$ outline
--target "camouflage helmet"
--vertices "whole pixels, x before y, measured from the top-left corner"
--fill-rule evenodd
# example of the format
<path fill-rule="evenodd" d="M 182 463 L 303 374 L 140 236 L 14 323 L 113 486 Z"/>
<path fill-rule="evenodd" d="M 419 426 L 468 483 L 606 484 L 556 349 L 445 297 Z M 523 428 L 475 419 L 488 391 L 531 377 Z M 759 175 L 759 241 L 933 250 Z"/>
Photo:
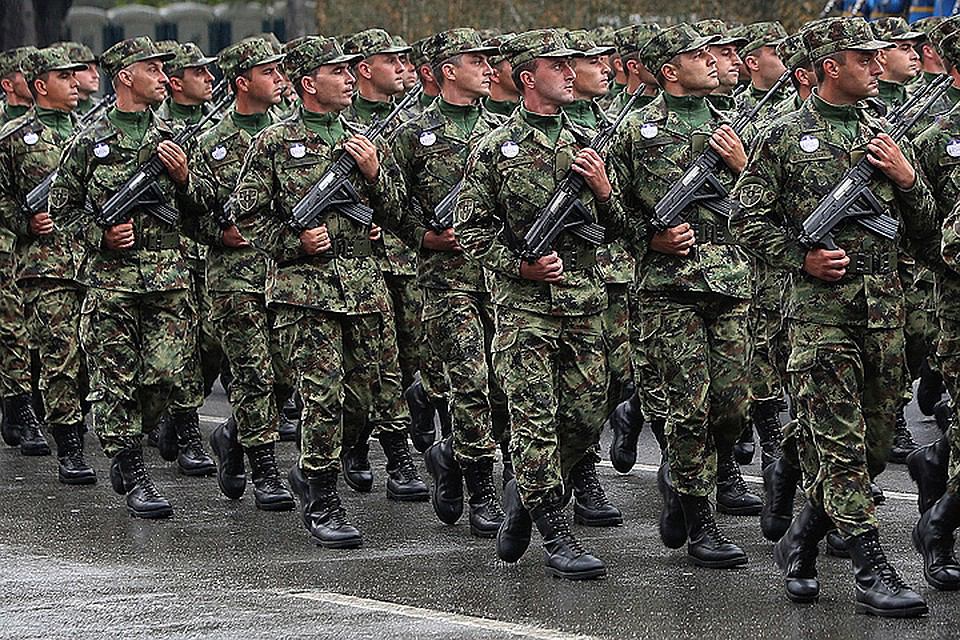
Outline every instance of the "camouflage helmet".
<path fill-rule="evenodd" d="M 98 58 L 88 46 L 79 42 L 71 41 L 60 41 L 52 44 L 49 46 L 58 47 L 65 50 L 70 60 L 74 62 L 86 64 L 97 64 Z"/>
<path fill-rule="evenodd" d="M 590 58 L 612 54 L 616 52 L 616 47 L 600 45 L 594 40 L 591 33 L 585 30 L 572 30 L 566 33 L 565 39 L 568 47 L 581 52 L 583 56 Z"/>
<path fill-rule="evenodd" d="M 788 70 L 792 70 L 809 66 L 811 61 L 801 33 L 788 35 L 777 47 L 777 55 Z"/>
<path fill-rule="evenodd" d="M 954 66 L 960 66 L 960 34 L 954 33 L 940 40 L 938 50 L 942 58 L 950 64 Z"/>
<path fill-rule="evenodd" d="M 408 53 L 413 49 L 407 45 L 401 46 L 395 46 L 389 33 L 382 29 L 374 28 L 359 32 L 345 39 L 343 43 L 343 52 L 349 54 L 359 54 L 363 60 L 377 54 L 395 54 Z"/>
<path fill-rule="evenodd" d="M 253 37 L 245 39 L 223 49 L 217 59 L 218 65 L 228 80 L 232 80 L 253 67 L 283 61 L 284 54 L 276 53 L 271 43 L 262 38 Z"/>
<path fill-rule="evenodd" d="M 501 48 L 502 43 L 516 36 L 516 33 L 502 33 L 504 34 L 499 34 L 485 40 L 483 44 L 485 46 L 496 47 L 498 52 L 489 56 L 488 61 L 491 65 L 496 66 L 505 60 Z"/>
<path fill-rule="evenodd" d="M 189 68 L 196 68 L 203 67 L 216 62 L 217 58 L 206 56 L 203 52 L 195 43 L 189 42 L 178 44 L 174 51 L 175 57 L 164 64 L 164 69 L 167 74 L 176 73 Z"/>
<path fill-rule="evenodd" d="M 597 45 L 605 47 L 616 47 L 615 35 L 615 30 L 612 26 L 602 25 L 588 31 L 590 37 Z"/>
<path fill-rule="evenodd" d="M 640 51 L 661 29 L 657 23 L 642 23 L 629 25 L 615 31 L 614 34 L 615 43 L 619 53 L 623 56 Z"/>
<path fill-rule="evenodd" d="M 45 73 L 52 71 L 82 71 L 87 68 L 86 64 L 71 61 L 63 48 L 57 47 L 50 47 L 42 49 L 34 49 L 26 53 L 21 59 L 20 68 L 28 85 Z"/>
<path fill-rule="evenodd" d="M 717 19 L 704 19 L 693 24 L 694 28 L 703 36 L 717 36 L 718 39 L 711 44 L 714 46 L 725 46 L 732 45 L 740 48 L 748 43 L 747 38 L 739 34 L 734 30 L 729 29 L 724 21 Z"/>
<path fill-rule="evenodd" d="M 780 22 L 776 21 L 763 21 L 745 25 L 734 32 L 736 36 L 745 39 L 746 43 L 741 48 L 744 53 L 748 54 L 759 49 L 764 46 L 771 46 L 775 47 L 788 35 Z"/>
<path fill-rule="evenodd" d="M 109 48 L 101 55 L 100 64 L 108 76 L 112 78 L 121 70 L 135 63 L 151 60 L 159 60 L 165 62 L 172 59 L 175 55 L 174 53 L 161 51 L 149 37 L 145 36 L 131 37 L 115 44 Z"/>
<path fill-rule="evenodd" d="M 919 40 L 925 37 L 923 33 L 919 31 L 912 30 L 908 24 L 902 17 L 881 17 L 871 23 L 871 27 L 877 39 L 892 42 L 907 40 Z"/>
<path fill-rule="evenodd" d="M 424 48 L 433 36 L 429 36 L 415 41 L 411 46 L 410 59 L 414 66 L 418 68 L 425 64 L 429 64 L 429 60 L 425 52 Z"/>
<path fill-rule="evenodd" d="M 457 55 L 467 53 L 490 55 L 499 53 L 499 48 L 484 45 L 478 32 L 471 28 L 458 28 L 441 32 L 430 38 L 424 46 L 423 50 L 430 64 L 437 64 Z"/>
<path fill-rule="evenodd" d="M 0 78 L 6 77 L 12 74 L 20 72 L 20 64 L 24 57 L 30 53 L 36 51 L 36 47 L 28 46 L 10 49 L 0 53 Z"/>
<path fill-rule="evenodd" d="M 284 65 L 290 78 L 294 82 L 307 75 L 321 66 L 355 62 L 361 59 L 360 54 L 345 54 L 335 39 L 319 36 L 307 36 L 296 45 L 287 49 Z"/>
<path fill-rule="evenodd" d="M 875 51 L 892 47 L 892 43 L 876 39 L 868 23 L 862 18 L 837 17 L 824 19 L 806 29 L 802 33 L 804 41 L 812 62 L 845 50 Z"/>
<path fill-rule="evenodd" d="M 716 42 L 718 36 L 701 36 L 690 24 L 682 23 L 664 29 L 655 34 L 639 53 L 640 60 L 652 74 L 658 74 L 664 65 L 676 56 L 681 54 L 699 50 Z"/>
<path fill-rule="evenodd" d="M 939 49 L 941 41 L 959 30 L 960 30 L 960 16 L 954 16 L 939 22 L 928 31 L 928 39 L 933 45 Z"/>
<path fill-rule="evenodd" d="M 503 42 L 500 48 L 502 56 L 514 68 L 538 58 L 559 58 L 582 57 L 582 52 L 569 48 L 559 32 L 553 29 L 539 29 L 521 33 Z"/>
<path fill-rule="evenodd" d="M 930 33 L 938 24 L 947 18 L 943 16 L 931 16 L 917 20 L 911 24 L 911 28 L 924 34 L 924 39 L 928 39 Z"/>

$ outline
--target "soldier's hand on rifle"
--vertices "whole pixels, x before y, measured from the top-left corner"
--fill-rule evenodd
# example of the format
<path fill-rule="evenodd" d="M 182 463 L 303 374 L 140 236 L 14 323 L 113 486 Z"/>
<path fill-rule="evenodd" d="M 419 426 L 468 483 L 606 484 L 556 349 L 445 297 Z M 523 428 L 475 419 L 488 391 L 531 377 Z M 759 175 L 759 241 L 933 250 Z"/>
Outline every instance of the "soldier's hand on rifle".
<path fill-rule="evenodd" d="M 369 240 L 372 242 L 378 241 L 382 236 L 382 228 L 375 224 L 371 224 L 369 232 Z"/>
<path fill-rule="evenodd" d="M 315 255 L 329 250 L 332 246 L 325 224 L 312 229 L 304 230 L 299 236 L 301 244 L 305 253 L 309 255 Z"/>
<path fill-rule="evenodd" d="M 40 212 L 33 215 L 30 219 L 29 223 L 30 231 L 34 236 L 41 236 L 51 234 L 54 229 L 54 223 L 48 212 Z"/>
<path fill-rule="evenodd" d="M 526 279 L 554 284 L 559 283 L 564 281 L 563 270 L 563 264 L 556 252 L 552 252 L 545 256 L 541 257 L 535 262 L 531 264 L 525 260 L 521 260 L 520 265 L 520 276 Z"/>
<path fill-rule="evenodd" d="M 710 146 L 717 152 L 728 167 L 738 174 L 742 172 L 746 165 L 747 161 L 747 156 L 741 140 L 734 130 L 729 125 L 723 125 L 714 132 L 709 140 Z"/>
<path fill-rule="evenodd" d="M 850 261 L 843 249 L 831 250 L 816 248 L 808 251 L 805 256 L 803 269 L 810 275 L 827 282 L 835 282 L 841 279 L 846 273 L 846 268 Z"/>
<path fill-rule="evenodd" d="M 377 149 L 368 139 L 361 135 L 356 135 L 347 140 L 344 144 L 344 148 L 357 162 L 358 168 L 366 180 L 370 183 L 374 183 L 377 179 L 379 171 L 379 162 Z"/>
<path fill-rule="evenodd" d="M 599 201 L 604 202 L 610 199 L 612 191 L 612 186 L 607 175 L 604 161 L 596 151 L 590 148 L 584 148 L 578 152 L 573 161 L 572 169 L 583 177 L 587 185 Z"/>
<path fill-rule="evenodd" d="M 916 171 L 903 154 L 899 147 L 887 133 L 880 133 L 867 144 L 868 155 L 868 161 L 879 169 L 902 190 L 907 190 L 913 187 L 916 181 Z"/>
<path fill-rule="evenodd" d="M 158 156 L 166 169 L 168 174 L 173 181 L 180 185 L 184 185 L 188 182 L 189 174 L 186 154 L 181 147 L 169 140 L 164 140 L 159 143 L 157 150 Z"/>
<path fill-rule="evenodd" d="M 422 240 L 422 244 L 425 248 L 436 251 L 455 252 L 461 252 L 462 248 L 457 239 L 453 228 L 445 230 L 439 234 L 431 230 L 425 232 Z"/>
<path fill-rule="evenodd" d="M 113 250 L 120 250 L 132 248 L 135 241 L 135 236 L 132 222 L 126 222 L 121 224 L 115 225 L 105 230 L 103 234 L 104 241 L 108 249 Z"/>
<path fill-rule="evenodd" d="M 651 240 L 650 247 L 651 249 L 660 253 L 685 257 L 689 255 L 691 249 L 695 244 L 696 241 L 694 231 L 688 223 L 683 223 L 675 227 L 656 233 Z"/>
<path fill-rule="evenodd" d="M 236 225 L 232 225 L 223 231 L 221 237 L 221 242 L 225 247 L 234 248 L 247 247 L 251 245 L 245 240 Z"/>

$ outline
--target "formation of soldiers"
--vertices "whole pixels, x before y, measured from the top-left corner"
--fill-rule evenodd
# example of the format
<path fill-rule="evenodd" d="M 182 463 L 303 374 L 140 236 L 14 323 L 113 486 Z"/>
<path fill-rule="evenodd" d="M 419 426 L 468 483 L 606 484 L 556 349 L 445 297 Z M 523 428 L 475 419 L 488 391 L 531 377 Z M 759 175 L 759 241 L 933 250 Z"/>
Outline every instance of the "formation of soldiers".
<path fill-rule="evenodd" d="M 368 443 L 375 437 L 385 453 L 388 499 L 430 502 L 441 522 L 458 523 L 466 501 L 471 535 L 495 539 L 498 558 L 516 563 L 527 551 L 534 526 L 542 537 L 548 574 L 574 580 L 603 577 L 607 566 L 579 543 L 569 520 L 595 528 L 621 525 L 625 516 L 607 498 L 597 473 L 601 427 L 612 429 L 611 462 L 622 473 L 634 467 L 639 429 L 647 422 L 660 445 L 661 541 L 699 566 L 725 569 L 749 562 L 744 551 L 724 534 L 713 511 L 759 518 L 793 602 L 816 601 L 818 545 L 853 561 L 858 612 L 906 618 L 927 613 L 923 598 L 903 581 L 881 547 L 875 505 L 884 498 L 875 481 L 889 461 L 906 463 L 919 488 L 921 517 L 912 534 L 929 584 L 942 591 L 960 588 L 953 536 L 960 523 L 960 429 L 943 391 L 960 395 L 960 316 L 955 298 L 960 247 L 960 19 L 818 19 L 790 35 L 775 21 L 730 28 L 721 21 L 589 31 L 537 30 L 512 35 L 453 28 L 410 44 L 377 28 L 341 37 L 305 36 L 282 45 L 270 36 L 247 38 L 208 58 L 196 45 L 128 38 L 97 56 L 76 42 L 7 51 L 0 56 L 0 84 L 6 95 L 0 139 L 0 373 L 4 441 L 27 455 L 49 455 L 52 435 L 64 485 L 97 482 L 83 450 L 88 424 L 110 460 L 110 483 L 136 518 L 166 518 L 174 512 L 144 464 L 144 436 L 187 476 L 213 475 L 226 498 L 241 499 L 250 473 L 257 509 L 298 512 L 313 541 L 326 548 L 357 548 L 364 541 L 340 502 L 339 476 L 353 492 L 374 490 Z M 813 237 L 806 218 L 850 185 L 852 168 L 866 181 L 849 217 Z M 923 448 L 913 442 L 902 414 L 918 377 L 920 410 L 937 416 L 944 437 Z M 198 412 L 218 375 L 228 392 L 233 415 L 202 442 Z M 739 471 L 754 456 L 757 433 L 766 495 L 750 494 Z M 277 468 L 276 442 L 293 438 L 301 453 L 288 474 Z M 101 73 L 114 88 L 108 99 L 94 99 Z M 411 445 L 423 455 L 431 487 L 420 478 Z M 798 487 L 807 498 L 795 515 Z M 500 460 L 503 498 L 494 478 Z"/>

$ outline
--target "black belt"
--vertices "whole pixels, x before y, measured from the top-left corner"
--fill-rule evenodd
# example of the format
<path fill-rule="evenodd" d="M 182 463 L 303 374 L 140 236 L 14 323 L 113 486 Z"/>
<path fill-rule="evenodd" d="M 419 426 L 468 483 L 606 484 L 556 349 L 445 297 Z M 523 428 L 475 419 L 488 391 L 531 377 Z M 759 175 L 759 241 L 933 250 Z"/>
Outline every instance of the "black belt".
<path fill-rule="evenodd" d="M 711 221 L 702 221 L 690 223 L 695 235 L 696 244 L 708 243 L 713 244 L 729 244 L 733 241 L 726 224 L 722 223 L 718 224 Z"/>
<path fill-rule="evenodd" d="M 596 248 L 592 247 L 588 248 L 584 247 L 576 249 L 557 251 L 558 257 L 563 261 L 563 270 L 569 272 L 592 269 L 597 265 L 596 255 Z"/>
<path fill-rule="evenodd" d="M 846 275 L 875 275 L 892 273 L 896 271 L 898 262 L 896 253 L 892 251 L 879 253 L 853 252 L 847 253 L 850 262 L 846 268 Z"/>
<path fill-rule="evenodd" d="M 148 251 L 159 251 L 179 248 L 180 244 L 180 235 L 176 232 L 145 232 L 141 231 L 138 235 L 135 231 L 136 239 L 133 249 Z"/>

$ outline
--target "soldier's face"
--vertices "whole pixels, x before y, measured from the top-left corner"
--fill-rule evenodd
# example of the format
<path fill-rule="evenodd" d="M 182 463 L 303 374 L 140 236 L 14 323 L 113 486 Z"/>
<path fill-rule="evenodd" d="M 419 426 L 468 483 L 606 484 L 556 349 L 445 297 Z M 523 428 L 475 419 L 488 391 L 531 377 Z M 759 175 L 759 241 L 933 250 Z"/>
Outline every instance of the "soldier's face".
<path fill-rule="evenodd" d="M 23 75 L 20 71 L 16 71 L 2 79 L 2 87 L 5 93 L 12 93 L 18 98 L 23 101 L 32 102 L 33 98 L 28 86 Z"/>
<path fill-rule="evenodd" d="M 82 99 L 86 99 L 99 89 L 100 77 L 97 64 L 92 63 L 87 65 L 86 70 L 74 72 L 78 83 L 78 88 Z"/>
<path fill-rule="evenodd" d="M 329 110 L 341 110 L 349 106 L 352 102 L 353 94 L 356 81 L 347 64 L 323 65 L 313 73 L 312 80 L 316 98 L 320 105 Z"/>
<path fill-rule="evenodd" d="M 374 54 L 359 64 L 367 67 L 366 76 L 377 91 L 382 94 L 391 95 L 402 92 L 404 88 L 403 76 L 405 69 L 398 54 Z"/>
<path fill-rule="evenodd" d="M 200 103 L 208 101 L 212 99 L 213 86 L 213 77 L 206 65 L 201 67 L 191 68 L 184 69 L 182 78 L 171 80 L 174 81 L 179 80 L 180 91 L 187 100 L 192 103 Z"/>
<path fill-rule="evenodd" d="M 540 58 L 530 76 L 533 85 L 528 81 L 526 91 L 538 94 L 540 101 L 546 105 L 559 106 L 569 104 L 574 101 L 574 82 L 576 74 L 572 66 L 570 58 Z M 527 74 L 521 73 L 521 80 Z"/>
<path fill-rule="evenodd" d="M 717 59 L 717 70 L 719 85 L 722 87 L 736 87 L 739 82 L 740 67 L 742 63 L 735 46 L 731 45 L 724 45 L 722 46 L 710 46 L 709 51 Z"/>
<path fill-rule="evenodd" d="M 774 46 L 764 46 L 749 56 L 755 61 L 754 68 L 755 72 L 758 73 L 761 80 L 766 86 L 770 86 L 775 83 L 786 70 L 785 66 L 777 54 Z"/>
<path fill-rule="evenodd" d="M 837 76 L 837 86 L 844 93 L 854 99 L 861 99 L 867 97 L 873 97 L 879 95 L 879 78 L 882 72 L 882 66 L 880 62 L 879 52 L 857 51 L 847 51 L 844 57 L 845 61 L 840 67 Z"/>
<path fill-rule="evenodd" d="M 608 91 L 610 80 L 610 67 L 604 62 L 604 57 L 596 56 L 597 57 L 576 59 L 575 68 L 576 75 L 574 85 L 577 93 L 588 98 L 592 98 L 605 95 Z"/>
<path fill-rule="evenodd" d="M 462 54 L 458 64 L 443 65 L 445 73 L 447 67 L 452 68 L 454 74 L 453 78 L 459 91 L 469 98 L 474 100 L 481 97 L 489 96 L 491 80 L 494 71 L 490 66 L 485 55 L 479 54 Z"/>
<path fill-rule="evenodd" d="M 410 60 L 409 54 L 400 54 L 400 60 L 404 67 L 403 78 L 403 86 L 405 92 L 410 89 L 416 84 L 417 78 L 416 68 Z"/>
<path fill-rule="evenodd" d="M 719 86 L 716 58 L 705 47 L 696 51 L 680 54 L 678 64 L 672 66 L 675 70 L 676 81 L 689 95 L 706 95 Z"/>
<path fill-rule="evenodd" d="M 128 73 L 127 82 L 135 99 L 141 102 L 149 104 L 158 104 L 166 100 L 168 79 L 163 71 L 161 62 L 157 60 L 148 60 L 131 64 L 120 73 Z"/>
<path fill-rule="evenodd" d="M 503 90 L 512 93 L 517 93 L 517 88 L 513 80 L 512 73 L 512 66 L 509 61 L 503 60 L 494 67 L 494 73 L 491 80 L 501 86 Z"/>
<path fill-rule="evenodd" d="M 73 71 L 53 71 L 45 74 L 39 79 L 35 80 L 36 87 L 38 91 L 38 102 L 46 108 L 62 111 L 70 111 L 76 108 L 79 101 L 78 82 Z"/>
<path fill-rule="evenodd" d="M 920 59 L 915 49 L 913 41 L 900 41 L 895 48 L 884 50 L 881 54 L 881 62 L 884 68 L 883 79 L 898 83 L 904 83 L 916 76 L 920 70 Z"/>
<path fill-rule="evenodd" d="M 248 73 L 249 79 L 245 77 L 238 78 L 238 85 L 243 82 L 250 98 L 254 101 L 264 106 L 277 104 L 281 102 L 284 85 L 284 80 L 276 63 L 254 66 Z"/>

